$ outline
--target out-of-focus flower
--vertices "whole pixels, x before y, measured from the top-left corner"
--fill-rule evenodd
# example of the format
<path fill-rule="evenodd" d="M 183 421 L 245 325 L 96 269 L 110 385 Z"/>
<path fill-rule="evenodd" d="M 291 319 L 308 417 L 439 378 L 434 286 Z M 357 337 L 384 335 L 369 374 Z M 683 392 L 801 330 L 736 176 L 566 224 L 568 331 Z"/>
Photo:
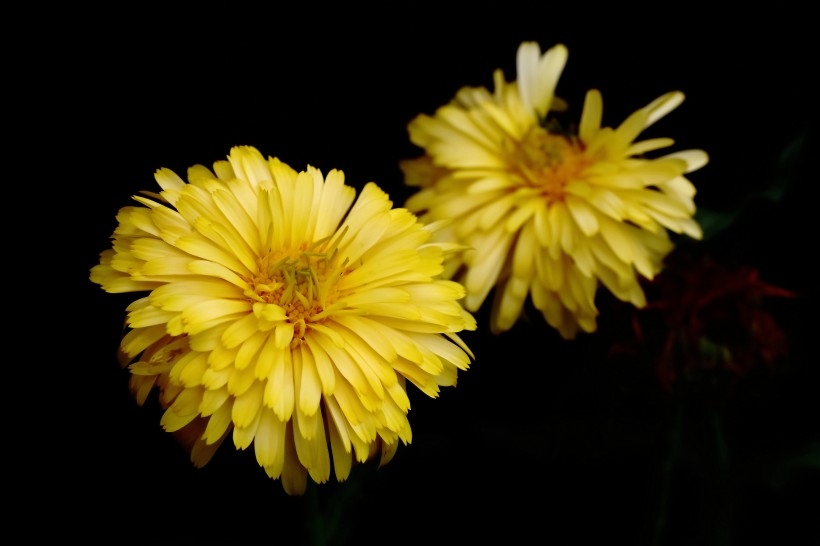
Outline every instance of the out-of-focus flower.
<path fill-rule="evenodd" d="M 796 297 L 794 292 L 767 283 L 760 279 L 758 271 L 750 266 L 730 266 L 719 263 L 709 256 L 697 257 L 677 251 L 669 255 L 663 272 L 647 285 L 648 304 L 633 317 L 634 342 L 617 346 L 614 353 L 641 354 L 651 359 L 661 384 L 669 391 L 680 377 L 692 378 L 701 373 L 719 369 L 735 377 L 743 376 L 756 366 L 763 365 L 771 369 L 778 359 L 787 355 L 787 338 L 764 303 L 770 297 Z"/>
<path fill-rule="evenodd" d="M 411 141 L 425 151 L 421 157 L 400 163 L 408 185 L 421 187 L 406 203 L 424 221 L 455 220 L 441 235 L 471 248 L 447 259 L 447 274 L 463 282 L 467 291 L 465 306 L 476 312 L 495 286 L 496 290 L 491 326 L 495 332 L 506 331 L 520 318 L 527 296 L 564 338 L 573 338 L 579 329 L 589 333 L 597 329 L 595 295 L 600 282 L 618 298 L 638 306 L 646 304 L 638 276 L 651 278 L 660 270 L 663 257 L 673 248 L 668 231 L 701 238 L 701 229 L 693 218 L 695 188 L 684 175 L 705 165 L 709 159 L 702 150 L 686 150 L 651 159 L 643 155 L 674 144 L 671 138 L 657 138 L 636 142 L 638 134 L 683 102 L 682 92 L 667 93 L 630 115 L 618 128 L 602 127 L 602 97 L 596 89 L 588 91 L 576 135 L 559 129 L 548 111 L 565 107 L 553 94 L 569 53 L 559 44 L 542 54 L 537 43 L 524 42 L 517 51 L 517 81 L 508 83 L 499 69 L 494 72 L 494 93 L 484 88 L 462 88 L 450 103 L 439 108 L 433 116 L 419 115 L 408 126 Z"/>
<path fill-rule="evenodd" d="M 424 225 L 407 209 L 393 208 L 388 196 L 373 183 L 366 184 L 358 198 L 339 171 L 331 170 L 325 178 L 315 167 L 299 173 L 275 158 L 266 159 L 253 147 L 236 147 L 210 170 L 200 164 L 188 170 L 188 183 L 166 168 L 155 173 L 162 191 L 133 198 L 142 205 L 122 208 L 111 248 L 101 253 L 100 264 L 91 269 L 91 280 L 109 292 L 148 292 L 128 306 L 128 331 L 120 347 L 125 362 L 131 362 L 131 388 L 141 405 L 155 386 L 165 410 L 160 424 L 187 443 L 195 466 L 204 465 L 229 434 L 239 450 L 253 446 L 258 463 L 292 495 L 304 492 L 308 475 L 319 484 L 329 479 L 332 468 L 338 481 L 346 479 L 354 462 L 381 455 L 382 465 L 393 457 L 399 441 L 411 442 L 407 380 L 433 398 L 442 386 L 455 385 L 458 371 L 468 369 L 472 354 L 457 332 L 475 329 L 475 319 L 460 305 L 464 287 L 441 277 L 443 259 L 458 247 L 431 242 L 436 225 Z"/>

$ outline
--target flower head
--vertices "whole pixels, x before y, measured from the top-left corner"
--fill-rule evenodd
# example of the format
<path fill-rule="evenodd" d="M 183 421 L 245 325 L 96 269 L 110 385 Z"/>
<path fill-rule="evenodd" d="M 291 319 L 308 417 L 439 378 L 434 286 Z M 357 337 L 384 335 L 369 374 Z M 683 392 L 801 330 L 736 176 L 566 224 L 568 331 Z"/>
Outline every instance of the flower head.
<path fill-rule="evenodd" d="M 130 362 L 132 391 L 141 405 L 155 386 L 164 408 L 161 426 L 188 442 L 193 463 L 203 466 L 229 434 L 239 450 L 253 446 L 258 463 L 292 495 L 305 491 L 307 474 L 316 482 L 328 481 L 332 468 L 338 481 L 346 479 L 354 462 L 380 455 L 383 464 L 391 459 L 399 442 L 411 442 L 407 380 L 434 398 L 441 387 L 455 385 L 458 371 L 468 368 L 472 354 L 457 332 L 475 329 L 475 320 L 458 302 L 465 294 L 462 285 L 441 278 L 443 260 L 454 247 L 430 241 L 436 226 L 423 224 L 407 209 L 393 208 L 388 196 L 373 183 L 366 184 L 358 198 L 339 171 L 331 170 L 325 178 L 315 167 L 299 173 L 275 158 L 266 159 L 253 147 L 236 147 L 210 170 L 200 164 L 188 170 L 188 183 L 166 168 L 155 173 L 162 192 L 133 197 L 141 205 L 121 208 L 111 248 L 101 253 L 100 264 L 91 269 L 91 280 L 109 292 L 147 292 L 128 307 L 128 332 L 120 343 L 124 362 Z"/>
<path fill-rule="evenodd" d="M 405 205 L 426 221 L 454 219 L 442 236 L 463 243 L 470 250 L 450 256 L 446 265 L 448 275 L 463 281 L 467 292 L 465 306 L 476 312 L 495 286 L 496 290 L 491 326 L 496 333 L 511 328 L 521 315 L 527 296 L 564 338 L 573 338 L 579 329 L 590 333 L 597 328 L 595 294 L 600 282 L 618 298 L 640 307 L 646 303 L 638 277 L 652 278 L 661 268 L 663 258 L 672 248 L 669 231 L 700 239 L 702 231 L 693 218 L 695 188 L 683 175 L 705 165 L 708 156 L 700 150 L 688 150 L 650 159 L 642 155 L 674 144 L 670 138 L 658 138 L 634 142 L 639 133 L 680 104 L 684 96 L 678 92 L 667 93 L 631 115 L 618 128 L 602 127 L 602 97 L 596 89 L 588 91 L 577 133 L 562 132 L 547 114 L 565 105 L 553 95 L 568 54 L 563 44 L 542 53 L 536 43 L 524 42 L 517 52 L 518 81 L 507 83 L 500 69 L 494 72 L 494 93 L 484 88 L 462 88 L 450 103 L 439 108 L 433 116 L 419 115 L 408 126 L 411 141 L 425 151 L 421 157 L 401 162 L 407 184 L 421 188 Z"/>

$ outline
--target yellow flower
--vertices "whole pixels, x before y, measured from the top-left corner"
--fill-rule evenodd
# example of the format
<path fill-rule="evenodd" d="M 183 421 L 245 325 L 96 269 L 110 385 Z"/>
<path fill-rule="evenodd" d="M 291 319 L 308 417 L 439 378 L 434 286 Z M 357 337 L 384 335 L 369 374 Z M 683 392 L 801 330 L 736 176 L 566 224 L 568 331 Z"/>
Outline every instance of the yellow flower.
<path fill-rule="evenodd" d="M 121 208 L 111 248 L 101 253 L 100 264 L 91 269 L 91 280 L 109 292 L 148 292 L 127 307 L 129 330 L 120 344 L 124 363 L 131 362 L 131 389 L 141 405 L 155 386 L 165 408 L 160 424 L 189 445 L 194 465 L 204 465 L 229 433 L 238 450 L 253 446 L 258 463 L 291 494 L 304 493 L 307 475 L 320 484 L 328 480 L 332 469 L 338 481 L 346 479 L 353 463 L 380 456 L 382 465 L 393 457 L 398 444 L 412 441 L 406 380 L 433 398 L 442 386 L 456 385 L 457 371 L 467 369 L 473 354 L 456 333 L 476 329 L 475 320 L 458 302 L 465 294 L 462 285 L 441 278 L 443 259 L 457 247 L 431 242 L 438 225 L 424 225 L 407 209 L 393 208 L 388 196 L 373 183 L 366 184 L 357 200 L 354 189 L 345 185 L 343 173 L 332 169 L 325 179 L 315 167 L 299 173 L 275 158 L 266 159 L 253 147 L 236 147 L 210 170 L 200 164 L 188 170 L 188 184 L 168 169 L 157 170 L 156 180 L 163 191 L 133 197 L 141 205 Z"/>
<path fill-rule="evenodd" d="M 491 322 L 494 333 L 510 329 L 519 318 L 528 296 L 545 318 L 565 338 L 573 338 L 579 329 L 591 333 L 597 326 L 596 292 L 600 282 L 618 298 L 640 307 L 646 304 L 638 276 L 652 278 L 661 268 L 662 259 L 672 248 L 668 230 L 700 239 L 702 230 L 693 218 L 695 188 L 683 175 L 705 165 L 708 159 L 702 150 L 688 150 L 650 159 L 642 154 L 672 145 L 672 139 L 658 138 L 633 142 L 643 130 L 680 104 L 684 98 L 682 92 L 667 93 L 629 116 L 617 129 L 602 126 L 602 97 L 597 90 L 588 91 L 576 135 L 559 131 L 547 112 L 566 106 L 553 94 L 569 53 L 559 44 L 542 54 L 536 42 L 522 42 L 517 53 L 517 82 L 507 83 L 501 70 L 494 71 L 494 94 L 483 88 L 464 88 L 432 116 L 420 115 L 409 123 L 410 140 L 425 151 L 421 157 L 400 163 L 408 185 L 421 187 L 405 204 L 425 221 L 454 220 L 440 236 L 463 244 L 471 250 L 451 256 L 445 264 L 447 277 L 462 281 L 466 288 L 465 307 L 476 312 L 495 286 L 496 290 Z"/>

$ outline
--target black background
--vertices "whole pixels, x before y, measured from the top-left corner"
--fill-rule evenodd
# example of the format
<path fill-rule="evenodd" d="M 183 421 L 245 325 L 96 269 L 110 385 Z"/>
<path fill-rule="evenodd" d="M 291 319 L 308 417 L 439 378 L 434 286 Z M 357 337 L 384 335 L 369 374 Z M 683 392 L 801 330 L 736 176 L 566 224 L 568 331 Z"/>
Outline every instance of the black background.
<path fill-rule="evenodd" d="M 815 71 L 814 41 L 803 13 L 784 3 L 763 14 L 738 13 L 719 21 L 710 11 L 636 11 L 519 3 L 431 5 L 407 2 L 378 8 L 221 8 L 178 16 L 162 10 L 66 13 L 68 24 L 53 36 L 37 77 L 44 122 L 36 132 L 40 152 L 61 162 L 39 177 L 65 219 L 51 243 L 71 288 L 60 287 L 59 328 L 68 341 L 60 348 L 37 336 L 52 364 L 33 373 L 58 393 L 28 428 L 44 446 L 34 450 L 41 458 L 18 505 L 44 515 L 67 538 L 150 544 L 304 544 L 343 497 L 350 494 L 337 535 L 352 544 L 466 541 L 480 539 L 507 544 L 801 544 L 817 531 L 818 366 L 811 347 L 817 291 L 811 264 L 817 244 L 808 163 L 814 157 L 815 105 L 810 73 Z M 223 159 L 233 145 L 248 144 L 297 168 L 341 169 L 352 187 L 376 180 L 400 206 L 411 193 L 403 184 L 397 161 L 420 153 L 407 140 L 406 123 L 419 113 L 431 113 L 465 85 L 491 86 L 495 67 L 515 78 L 515 51 L 522 40 L 539 40 L 543 50 L 561 41 L 569 47 L 569 61 L 557 89 L 578 118 L 587 88 L 603 91 L 605 124 L 614 125 L 664 92 L 681 89 L 688 99 L 645 136 L 673 136 L 676 149 L 701 148 L 710 153 L 710 164 L 692 175 L 699 207 L 731 211 L 745 196 L 782 179 L 778 155 L 800 135 L 809 135 L 782 202 L 757 202 L 730 234 L 709 243 L 716 255 L 758 268 L 763 279 L 801 294 L 773 308 L 793 343 L 790 360 L 776 373 L 759 373 L 736 384 L 720 403 L 729 465 L 716 469 L 707 403 L 688 399 L 684 456 L 669 472 L 671 488 L 663 505 L 664 472 L 674 434 L 674 415 L 681 402 L 660 387 L 649 366 L 608 358 L 610 347 L 624 335 L 628 311 L 603 297 L 599 332 L 566 342 L 534 316 L 502 336 L 489 335 L 487 309 L 477 313 L 480 330 L 463 335 L 477 357 L 471 369 L 435 401 L 411 391 L 414 441 L 381 470 L 361 466 L 347 485 L 325 484 L 301 498 L 291 498 L 257 466 L 252 453 L 237 453 L 227 442 L 208 466 L 197 470 L 159 425 L 159 409 L 134 405 L 115 357 L 128 296 L 106 294 L 87 277 L 116 224 L 115 214 L 137 191 L 154 188 L 153 171 L 166 166 L 183 176 L 188 166 Z M 52 526 L 28 526 L 30 536 L 47 536 Z M 814 470 L 800 462 L 814 452 Z"/>

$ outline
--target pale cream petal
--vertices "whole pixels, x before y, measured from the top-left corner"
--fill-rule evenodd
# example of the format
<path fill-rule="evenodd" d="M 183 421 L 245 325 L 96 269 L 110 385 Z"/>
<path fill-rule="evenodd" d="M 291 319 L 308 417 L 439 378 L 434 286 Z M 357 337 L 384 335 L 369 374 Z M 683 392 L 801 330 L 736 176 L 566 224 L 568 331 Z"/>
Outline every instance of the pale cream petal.
<path fill-rule="evenodd" d="M 527 109 L 536 112 L 539 118 L 545 117 L 551 106 L 555 89 L 568 57 L 568 50 L 564 45 L 559 44 L 551 48 L 541 56 L 538 44 L 534 42 L 524 42 L 519 47 L 517 55 L 517 69 L 518 87 L 522 101 Z"/>
<path fill-rule="evenodd" d="M 660 159 L 683 159 L 686 163 L 686 168 L 684 172 L 687 173 L 692 172 L 701 168 L 709 162 L 709 157 L 707 153 L 702 150 L 686 150 L 669 154 Z"/>
<path fill-rule="evenodd" d="M 590 143 L 599 130 L 601 125 L 603 109 L 602 98 L 600 93 L 597 89 L 592 89 L 587 92 L 580 122 L 578 135 L 581 141 L 586 143 Z"/>
<path fill-rule="evenodd" d="M 649 126 L 659 119 L 663 117 L 682 103 L 685 97 L 683 93 L 675 91 L 663 95 L 645 107 L 643 110 L 647 112 L 645 127 Z"/>

